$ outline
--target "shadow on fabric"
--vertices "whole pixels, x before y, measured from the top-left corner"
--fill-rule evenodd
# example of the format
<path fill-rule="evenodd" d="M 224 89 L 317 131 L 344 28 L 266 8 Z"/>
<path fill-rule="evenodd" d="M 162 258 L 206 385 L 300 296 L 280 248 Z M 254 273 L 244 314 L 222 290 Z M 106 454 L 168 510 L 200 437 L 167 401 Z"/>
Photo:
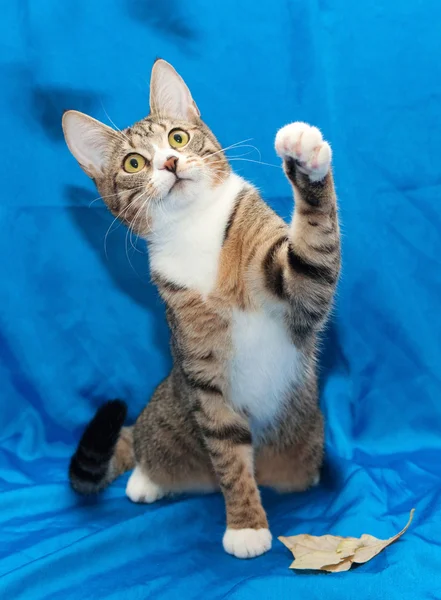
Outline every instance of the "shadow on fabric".
<path fill-rule="evenodd" d="M 104 207 L 94 208 L 90 206 L 93 201 L 102 202 L 93 192 L 80 186 L 67 185 L 65 189 L 65 197 L 67 201 L 69 214 L 86 241 L 92 248 L 101 261 L 103 266 L 107 270 L 116 286 L 133 300 L 144 310 L 158 314 L 158 319 L 153 319 L 153 342 L 163 355 L 169 355 L 169 332 L 165 320 L 162 316 L 163 312 L 161 301 L 155 287 L 151 284 L 150 279 L 147 250 L 144 242 L 130 233 L 126 227 L 114 218 L 110 212 Z M 103 230 L 107 232 L 104 239 L 96 233 Z M 108 236 L 111 236 L 112 242 L 108 243 Z"/>
<path fill-rule="evenodd" d="M 181 44 L 184 41 L 195 41 L 199 39 L 200 35 L 188 18 L 186 19 L 182 10 L 183 4 L 178 0 L 171 0 L 162 3 L 155 0 L 126 0 L 122 3 L 127 10 L 130 17 L 137 21 L 141 22 L 155 31 L 160 31 Z"/>
<path fill-rule="evenodd" d="M 89 90 L 84 91 L 52 86 L 44 87 L 36 85 L 31 89 L 30 98 L 31 115 L 40 124 L 47 135 L 52 141 L 59 142 L 63 141 L 64 137 L 61 125 L 62 115 L 66 110 L 73 109 L 93 115 L 101 104 L 102 96 Z"/>

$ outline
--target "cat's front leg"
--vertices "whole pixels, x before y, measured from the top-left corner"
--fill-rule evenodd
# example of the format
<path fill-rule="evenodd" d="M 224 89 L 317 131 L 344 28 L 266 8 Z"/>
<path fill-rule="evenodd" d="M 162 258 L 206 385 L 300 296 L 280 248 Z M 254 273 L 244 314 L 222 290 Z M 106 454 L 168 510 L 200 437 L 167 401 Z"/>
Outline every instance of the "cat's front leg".
<path fill-rule="evenodd" d="M 196 414 L 212 464 L 225 499 L 227 522 L 227 527 L 223 540 L 223 545 L 226 552 L 240 558 L 251 558 L 262 554 L 271 548 L 272 537 L 268 527 L 267 517 L 261 503 L 260 495 L 254 475 L 253 452 L 250 430 L 247 421 L 238 415 L 218 398 L 217 402 L 201 400 L 201 408 Z"/>
<path fill-rule="evenodd" d="M 295 203 L 295 211 L 288 240 L 282 236 L 270 247 L 264 260 L 265 281 L 275 295 L 290 302 L 292 309 L 292 328 L 297 343 L 307 339 L 312 330 L 320 327 L 326 317 L 334 292 L 340 268 L 340 239 L 336 200 L 331 167 L 331 148 L 317 128 L 301 122 L 296 122 L 282 128 L 277 134 L 275 144 L 276 150 L 283 160 L 284 170 L 294 189 Z"/>

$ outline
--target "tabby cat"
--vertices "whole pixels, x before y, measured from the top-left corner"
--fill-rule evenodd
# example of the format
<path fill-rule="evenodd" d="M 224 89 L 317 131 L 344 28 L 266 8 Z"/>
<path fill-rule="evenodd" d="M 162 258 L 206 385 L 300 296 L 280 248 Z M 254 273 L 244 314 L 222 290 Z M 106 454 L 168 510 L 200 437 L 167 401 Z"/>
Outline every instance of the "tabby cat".
<path fill-rule="evenodd" d="M 330 309 L 340 268 L 340 244 L 336 200 L 331 169 L 331 150 L 318 129 L 301 122 L 292 123 L 279 130 L 274 144 L 295 194 L 295 213 L 290 227 L 266 205 L 255 188 L 233 172 L 221 146 L 203 121 L 187 86 L 171 65 L 160 59 L 153 66 L 150 91 L 150 116 L 119 132 L 82 113 L 68 110 L 63 117 L 63 129 L 68 147 L 85 172 L 92 178 L 111 212 L 148 242 L 151 275 L 166 306 L 174 365 L 168 377 L 159 385 L 133 427 L 123 427 L 127 409 L 123 402 L 113 400 L 100 408 L 85 432 L 70 465 L 70 482 L 76 491 L 86 494 L 100 491 L 121 473 L 134 468 L 125 490 L 131 501 L 150 503 L 175 492 L 221 490 L 225 499 L 227 528 L 222 541 L 225 551 L 241 558 L 255 557 L 270 549 L 272 538 L 257 485 L 269 486 L 283 492 L 300 491 L 318 483 L 323 452 L 323 420 L 318 404 L 316 365 L 317 338 Z"/>

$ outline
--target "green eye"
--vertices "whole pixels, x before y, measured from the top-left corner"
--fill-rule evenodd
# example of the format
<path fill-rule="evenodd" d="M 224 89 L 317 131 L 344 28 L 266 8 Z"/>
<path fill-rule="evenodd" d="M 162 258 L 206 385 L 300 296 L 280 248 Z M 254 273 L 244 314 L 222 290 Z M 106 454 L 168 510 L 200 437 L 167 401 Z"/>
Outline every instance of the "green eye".
<path fill-rule="evenodd" d="M 136 173 L 142 170 L 146 163 L 146 159 L 138 153 L 132 153 L 127 156 L 124 160 L 123 166 L 125 171 L 129 173 Z"/>
<path fill-rule="evenodd" d="M 170 132 L 168 138 L 169 143 L 171 147 L 176 148 L 181 148 L 185 146 L 189 141 L 189 137 L 188 133 L 182 130 L 176 129 Z"/>

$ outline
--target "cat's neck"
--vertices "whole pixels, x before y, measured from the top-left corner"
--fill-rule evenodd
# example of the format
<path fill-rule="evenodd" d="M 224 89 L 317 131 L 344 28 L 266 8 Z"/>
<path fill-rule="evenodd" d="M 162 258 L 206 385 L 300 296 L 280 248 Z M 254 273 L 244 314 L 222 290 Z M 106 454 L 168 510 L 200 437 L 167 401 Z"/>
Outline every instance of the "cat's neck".
<path fill-rule="evenodd" d="M 209 294 L 216 282 L 220 254 L 226 226 L 237 196 L 247 182 L 232 172 L 223 183 L 213 188 L 201 189 L 198 197 L 189 202 L 176 202 L 168 209 L 166 204 L 156 210 L 152 220 L 152 232 L 149 238 L 149 254 L 151 271 L 158 274 L 169 282 L 200 291 L 204 295 Z"/>

